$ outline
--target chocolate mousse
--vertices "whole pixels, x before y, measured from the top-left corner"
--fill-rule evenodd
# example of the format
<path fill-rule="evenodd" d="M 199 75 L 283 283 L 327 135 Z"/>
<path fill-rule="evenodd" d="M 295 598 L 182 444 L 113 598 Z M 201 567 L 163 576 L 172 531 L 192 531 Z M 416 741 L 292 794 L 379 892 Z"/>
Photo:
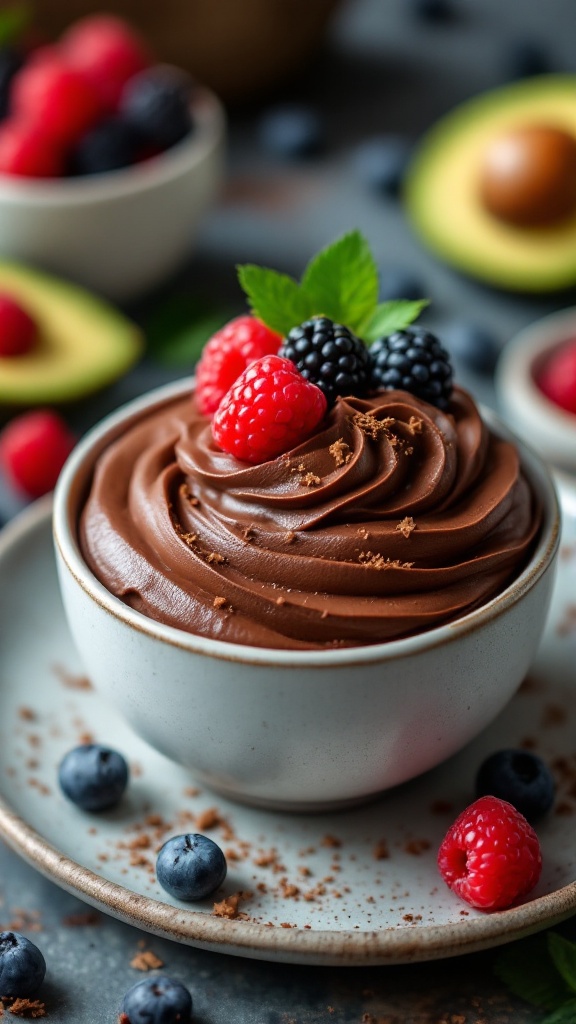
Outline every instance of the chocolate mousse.
<path fill-rule="evenodd" d="M 243 645 L 296 650 L 367 645 L 409 636 L 455 620 L 499 594 L 526 564 L 541 524 L 541 509 L 524 476 L 515 446 L 489 430 L 470 395 L 456 387 L 444 411 L 403 390 L 382 391 L 366 398 L 340 397 L 309 439 L 283 455 L 255 466 L 243 463 L 215 445 L 209 417 L 201 414 L 193 396 L 170 401 L 143 415 L 100 456 L 79 526 L 81 550 L 90 568 L 109 591 L 148 617 L 193 634 Z"/>

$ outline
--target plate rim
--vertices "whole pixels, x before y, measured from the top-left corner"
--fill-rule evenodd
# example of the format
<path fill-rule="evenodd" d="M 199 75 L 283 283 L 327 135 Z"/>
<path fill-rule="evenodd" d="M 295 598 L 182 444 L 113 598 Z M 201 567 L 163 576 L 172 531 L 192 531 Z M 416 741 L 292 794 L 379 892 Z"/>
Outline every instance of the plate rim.
<path fill-rule="evenodd" d="M 135 892 L 91 870 L 60 851 L 19 815 L 3 795 L 0 781 L 0 836 L 18 854 L 50 880 L 89 904 L 118 919 L 142 930 L 180 943 L 220 952 L 257 959 L 301 964 L 354 966 L 389 965 L 447 958 L 498 946 L 559 923 L 576 911 L 576 881 L 516 907 L 453 923 L 363 930 L 289 929 L 275 928 L 249 921 L 223 919 L 208 913 L 177 906 Z M 28 506 L 0 531 L 0 563 L 33 532 L 50 531 L 52 508 L 51 495 Z"/>

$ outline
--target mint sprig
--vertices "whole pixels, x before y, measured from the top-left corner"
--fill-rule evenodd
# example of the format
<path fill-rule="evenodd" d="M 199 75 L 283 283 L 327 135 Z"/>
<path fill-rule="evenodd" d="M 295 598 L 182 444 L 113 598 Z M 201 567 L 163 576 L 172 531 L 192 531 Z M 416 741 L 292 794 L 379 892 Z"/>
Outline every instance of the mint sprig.
<path fill-rule="evenodd" d="M 507 986 L 511 992 L 543 1011 L 548 1011 L 547 1016 L 542 1020 L 542 1024 L 572 1024 L 576 1019 L 576 944 L 552 931 L 545 935 L 509 947 L 500 953 L 494 968 L 496 974 Z"/>
<path fill-rule="evenodd" d="M 247 296 L 252 313 L 274 330 L 284 336 L 295 326 L 316 315 L 322 315 L 345 325 L 367 342 L 405 328 L 415 320 L 428 303 L 426 299 L 416 301 L 394 300 L 378 304 L 378 271 L 368 243 L 360 231 L 355 230 L 344 235 L 317 254 L 308 264 L 299 283 L 287 274 L 250 264 L 237 266 L 239 281 Z"/>

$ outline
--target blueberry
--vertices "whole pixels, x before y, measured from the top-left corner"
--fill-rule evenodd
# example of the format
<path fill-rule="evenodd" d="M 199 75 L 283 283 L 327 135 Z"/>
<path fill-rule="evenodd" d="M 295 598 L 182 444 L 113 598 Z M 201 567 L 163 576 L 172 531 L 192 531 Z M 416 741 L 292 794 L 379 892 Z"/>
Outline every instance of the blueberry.
<path fill-rule="evenodd" d="M 431 22 L 444 22 L 450 20 L 453 14 L 452 4 L 447 0 L 411 0 L 411 9 L 414 16 L 424 21 Z"/>
<path fill-rule="evenodd" d="M 262 115 L 258 127 L 258 139 L 262 150 L 273 156 L 289 159 L 311 156 L 321 148 L 322 138 L 322 130 L 319 116 L 313 109 L 302 105 L 284 105 L 272 108 Z"/>
<path fill-rule="evenodd" d="M 16 932 L 10 931 L 5 931 L 0 934 L 0 997 L 27 997 L 35 994 L 44 980 L 46 965 L 43 955 L 36 945 L 24 936 Z"/>
<path fill-rule="evenodd" d="M 192 998 L 187 988 L 180 983 L 163 974 L 141 980 L 133 985 L 125 994 L 122 1005 L 121 1012 L 128 1017 L 129 1024 L 189 1024 L 192 1013 Z"/>
<path fill-rule="evenodd" d="M 404 137 L 392 135 L 379 135 L 367 139 L 357 146 L 352 159 L 354 170 L 360 182 L 366 187 L 386 196 L 396 197 L 401 190 L 411 153 L 411 145 Z"/>
<path fill-rule="evenodd" d="M 209 838 L 199 834 L 186 834 L 171 838 L 162 847 L 158 855 L 156 867 L 158 881 L 165 890 L 178 899 L 186 901 L 194 901 L 201 900 L 220 887 L 226 877 L 227 869 L 226 859 L 220 847 Z"/>
<path fill-rule="evenodd" d="M 418 300 L 426 296 L 426 288 L 422 281 L 410 271 L 399 268 L 382 271 L 380 291 L 380 301 L 386 301 L 398 299 Z"/>
<path fill-rule="evenodd" d="M 10 47 L 0 47 L 0 120 L 7 116 L 10 104 L 10 96 L 13 79 L 22 66 L 23 62 L 23 57 Z"/>
<path fill-rule="evenodd" d="M 476 780 L 476 796 L 492 795 L 508 801 L 531 822 L 543 816 L 551 807 L 554 799 L 555 785 L 550 769 L 537 755 L 520 749 L 507 749 L 494 753 L 483 762 L 478 772 Z"/>
<path fill-rule="evenodd" d="M 472 323 L 462 322 L 455 322 L 447 325 L 443 333 L 446 345 L 451 354 L 465 366 L 476 372 L 489 374 L 493 371 L 499 355 L 500 348 L 495 338 L 490 331 L 483 327 Z"/>
<path fill-rule="evenodd" d="M 127 786 L 129 774 L 128 766 L 123 756 L 118 752 L 97 744 L 88 744 L 74 748 L 65 755 L 59 767 L 59 782 L 64 795 L 70 800 L 85 811 L 103 811 L 116 805 L 120 800 Z"/>
<path fill-rule="evenodd" d="M 131 125 L 119 118 L 111 117 L 99 123 L 80 139 L 71 155 L 70 162 L 70 173 L 78 175 L 82 175 L 103 173 L 129 166 L 136 161 L 138 152 L 142 145 L 142 139 Z"/>
<path fill-rule="evenodd" d="M 512 79 L 520 79 L 547 73 L 552 70 L 548 53 L 539 41 L 534 39 L 520 39 L 510 44 L 504 58 L 507 76 Z"/>
<path fill-rule="evenodd" d="M 179 69 L 168 65 L 157 65 L 138 73 L 130 78 L 122 94 L 119 111 L 120 115 L 145 140 L 163 150 L 173 146 L 188 134 L 193 126 L 190 104 L 191 80 L 187 74 Z"/>

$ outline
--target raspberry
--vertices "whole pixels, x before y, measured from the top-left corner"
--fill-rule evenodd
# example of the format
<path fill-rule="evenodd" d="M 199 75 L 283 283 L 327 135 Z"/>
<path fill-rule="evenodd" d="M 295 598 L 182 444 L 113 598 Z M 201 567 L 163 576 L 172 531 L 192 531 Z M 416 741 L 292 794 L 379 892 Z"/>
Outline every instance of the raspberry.
<path fill-rule="evenodd" d="M 29 498 L 37 498 L 53 489 L 63 465 L 75 444 L 75 440 L 62 418 L 51 410 L 35 410 L 13 419 L 4 429 L 0 435 L 0 464 L 15 487 Z"/>
<path fill-rule="evenodd" d="M 568 412 L 576 414 L 576 341 L 571 341 L 554 351 L 544 365 L 537 378 L 537 385 L 547 398 L 556 405 Z"/>
<path fill-rule="evenodd" d="M 38 330 L 36 322 L 17 300 L 7 293 L 0 292 L 0 357 L 9 357 L 23 355 L 34 347 L 38 334 Z"/>
<path fill-rule="evenodd" d="M 409 327 L 376 340 L 370 350 L 370 360 L 372 368 L 371 386 L 375 390 L 404 390 L 442 409 L 446 409 L 452 390 L 452 369 L 448 354 L 434 334 L 420 327 Z"/>
<path fill-rule="evenodd" d="M 325 317 L 315 317 L 290 330 L 279 355 L 291 360 L 306 379 L 316 384 L 325 394 L 329 405 L 333 404 L 338 395 L 361 395 L 366 391 L 369 378 L 369 355 L 366 346 L 348 328 Z"/>
<path fill-rule="evenodd" d="M 24 122 L 9 120 L 0 124 L 0 173 L 25 177 L 42 178 L 51 178 L 60 176 L 63 172 L 64 161 L 60 147 L 45 137 L 41 130 Z"/>
<path fill-rule="evenodd" d="M 323 392 L 315 385 L 305 380 L 290 361 L 275 355 L 269 355 L 253 363 L 245 370 L 226 394 L 214 416 L 212 427 L 214 439 L 221 448 L 241 460 L 256 464 L 267 461 L 301 443 L 309 436 L 326 413 L 327 403 Z"/>
<path fill-rule="evenodd" d="M 14 78 L 11 96 L 11 108 L 15 116 L 42 130 L 43 134 L 49 139 L 62 144 L 74 143 L 99 117 L 102 109 L 100 100 L 90 83 L 80 73 L 52 53 L 48 55 L 33 57 Z"/>
<path fill-rule="evenodd" d="M 454 892 L 472 906 L 485 910 L 495 910 L 507 907 L 532 890 L 540 877 L 542 861 L 538 837 L 526 819 L 508 802 L 493 796 L 483 796 L 465 809 L 448 831 L 441 845 L 438 856 L 438 866 L 443 879 Z"/>
<path fill-rule="evenodd" d="M 62 36 L 61 47 L 67 61 L 89 81 L 108 110 L 116 109 L 125 85 L 129 79 L 150 65 L 151 56 L 144 41 L 129 24 L 119 18 L 109 15 L 94 15 L 79 20 Z"/>
<path fill-rule="evenodd" d="M 273 331 L 253 316 L 245 315 L 231 320 L 208 341 L 196 369 L 196 398 L 200 411 L 206 415 L 211 415 L 218 407 L 224 395 L 250 363 L 267 355 L 277 354 L 282 340 L 280 335 Z"/>

